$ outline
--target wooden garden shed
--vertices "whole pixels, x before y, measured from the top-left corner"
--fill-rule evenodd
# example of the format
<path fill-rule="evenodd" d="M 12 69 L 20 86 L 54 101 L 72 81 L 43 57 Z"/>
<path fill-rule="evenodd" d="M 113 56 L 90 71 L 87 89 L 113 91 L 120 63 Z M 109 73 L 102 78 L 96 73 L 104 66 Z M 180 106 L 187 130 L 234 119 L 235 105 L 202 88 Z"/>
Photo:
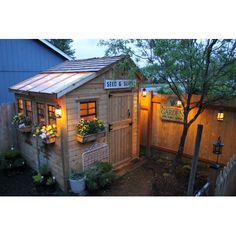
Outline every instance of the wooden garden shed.
<path fill-rule="evenodd" d="M 9 88 L 16 95 L 17 112 L 20 112 L 32 119 L 33 124 L 37 124 L 41 122 L 48 124 L 55 124 L 57 128 L 56 138 L 55 143 L 47 145 L 40 145 L 38 138 L 33 137 L 32 133 L 26 133 L 18 132 L 18 145 L 21 152 L 28 162 L 30 166 L 37 170 L 43 161 L 47 161 L 51 171 L 62 189 L 66 191 L 67 187 L 68 175 L 72 169 L 79 171 L 83 169 L 82 162 L 82 155 L 96 143 L 108 144 L 109 150 L 109 161 L 116 167 L 130 160 L 138 157 L 139 153 L 139 137 L 138 132 L 139 108 L 139 75 L 135 75 L 132 80 L 127 78 L 127 73 L 114 73 L 114 66 L 126 58 L 122 56 L 95 58 L 81 60 L 67 61 Z M 76 138 L 76 125 L 81 118 L 90 119 L 96 117 L 104 121 L 106 129 L 103 135 L 97 136 L 96 140 L 86 143 L 79 143 Z M 55 118 L 55 109 L 59 109 L 61 116 L 60 118 Z"/>

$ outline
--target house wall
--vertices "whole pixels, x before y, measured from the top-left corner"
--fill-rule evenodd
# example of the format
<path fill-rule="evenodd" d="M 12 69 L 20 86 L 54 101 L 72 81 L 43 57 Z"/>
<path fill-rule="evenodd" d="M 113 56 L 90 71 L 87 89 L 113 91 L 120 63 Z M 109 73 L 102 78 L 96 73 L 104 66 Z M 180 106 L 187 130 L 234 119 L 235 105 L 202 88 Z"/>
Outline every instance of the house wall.
<path fill-rule="evenodd" d="M 14 102 L 14 95 L 8 91 L 9 87 L 39 73 L 40 72 L 60 63 L 66 60 L 63 56 L 57 53 L 44 44 L 38 40 L 26 39 L 0 39 L 0 96 L 0 103 L 7 103 Z"/>
<path fill-rule="evenodd" d="M 76 141 L 76 133 L 75 128 L 80 118 L 79 111 L 79 102 L 86 100 L 96 99 L 97 103 L 97 117 L 105 122 L 106 125 L 108 125 L 108 120 L 109 94 L 109 90 L 104 90 L 104 80 L 113 78 L 112 70 L 110 70 L 101 75 L 66 95 L 67 112 L 68 144 L 68 164 L 69 170 L 73 169 L 78 170 L 82 170 L 82 153 L 87 149 L 92 146 L 94 142 L 90 142 L 85 144 L 81 144 Z M 137 95 L 138 93 L 134 91 L 133 114 L 133 119 L 132 136 L 133 140 L 132 151 L 132 157 L 138 157 L 139 153 L 138 134 L 138 124 L 135 123 L 138 121 L 138 100 Z M 103 142 L 107 143 L 108 139 L 108 133 L 106 133 L 106 136 L 100 138 L 95 142 Z"/>

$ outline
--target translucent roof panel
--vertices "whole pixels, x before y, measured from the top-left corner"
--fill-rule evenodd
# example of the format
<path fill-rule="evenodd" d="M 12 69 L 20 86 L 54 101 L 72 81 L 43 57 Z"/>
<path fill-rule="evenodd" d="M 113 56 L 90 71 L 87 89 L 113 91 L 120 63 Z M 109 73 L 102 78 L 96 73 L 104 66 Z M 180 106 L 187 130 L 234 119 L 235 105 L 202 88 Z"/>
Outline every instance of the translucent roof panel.
<path fill-rule="evenodd" d="M 62 92 L 67 89 L 71 86 L 83 81 L 86 78 L 91 75 L 96 73 L 90 72 L 84 72 L 80 73 L 42 73 L 37 75 L 18 84 L 11 87 L 9 89 L 18 92 L 40 93 L 47 94 L 57 94 Z"/>

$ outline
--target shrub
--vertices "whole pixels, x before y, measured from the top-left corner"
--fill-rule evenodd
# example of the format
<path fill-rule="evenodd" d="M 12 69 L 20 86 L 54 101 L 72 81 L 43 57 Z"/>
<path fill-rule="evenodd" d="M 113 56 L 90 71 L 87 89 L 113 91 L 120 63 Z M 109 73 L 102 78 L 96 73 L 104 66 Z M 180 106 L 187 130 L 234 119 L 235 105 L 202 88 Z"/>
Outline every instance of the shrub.
<path fill-rule="evenodd" d="M 113 182 L 115 178 L 115 175 L 113 171 L 112 170 L 112 166 L 110 163 L 106 162 L 96 162 L 90 169 L 86 171 L 85 176 L 86 174 L 86 184 L 88 191 L 92 192 L 96 191 L 100 189 L 104 189 L 110 186 Z"/>

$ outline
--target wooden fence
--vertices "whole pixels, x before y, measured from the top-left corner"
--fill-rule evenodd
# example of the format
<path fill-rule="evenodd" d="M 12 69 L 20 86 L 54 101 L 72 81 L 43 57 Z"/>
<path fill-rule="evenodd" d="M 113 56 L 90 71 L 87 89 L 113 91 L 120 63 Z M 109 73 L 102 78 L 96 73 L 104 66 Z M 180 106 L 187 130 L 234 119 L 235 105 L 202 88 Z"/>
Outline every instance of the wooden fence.
<path fill-rule="evenodd" d="M 146 97 L 140 96 L 140 144 L 144 146 L 174 153 L 177 151 L 183 127 L 181 120 L 181 108 L 174 107 L 172 103 L 175 98 L 173 96 L 163 95 L 158 95 L 152 96 L 150 92 Z M 203 131 L 199 156 L 199 159 L 214 162 L 216 161 L 216 155 L 212 154 L 213 148 L 213 144 L 220 135 L 223 143 L 224 143 L 223 152 L 219 159 L 219 163 L 226 164 L 236 151 L 236 103 L 234 100 L 233 102 L 229 102 L 225 105 L 216 106 L 207 108 L 196 120 L 189 129 L 184 150 L 184 154 L 189 157 L 193 156 L 195 138 L 198 124 L 203 124 Z M 216 119 L 218 111 L 223 107 L 224 114 L 225 116 L 224 121 L 220 122 Z M 190 114 L 191 118 L 197 110 L 193 109 Z M 160 109 L 167 108 L 165 113 Z M 174 114 L 172 110 L 176 110 Z M 176 122 L 172 120 L 176 118 Z"/>
<path fill-rule="evenodd" d="M 8 150 L 12 145 L 16 146 L 17 142 L 16 131 L 14 127 L 11 122 L 12 122 L 12 117 L 14 116 L 15 112 L 15 105 L 12 103 L 7 103 L 5 104 L 0 104 L 0 152 L 3 151 Z"/>
<path fill-rule="evenodd" d="M 215 195 L 218 196 L 229 196 L 236 195 L 236 153 L 220 173 L 217 178 L 216 181 Z"/>

